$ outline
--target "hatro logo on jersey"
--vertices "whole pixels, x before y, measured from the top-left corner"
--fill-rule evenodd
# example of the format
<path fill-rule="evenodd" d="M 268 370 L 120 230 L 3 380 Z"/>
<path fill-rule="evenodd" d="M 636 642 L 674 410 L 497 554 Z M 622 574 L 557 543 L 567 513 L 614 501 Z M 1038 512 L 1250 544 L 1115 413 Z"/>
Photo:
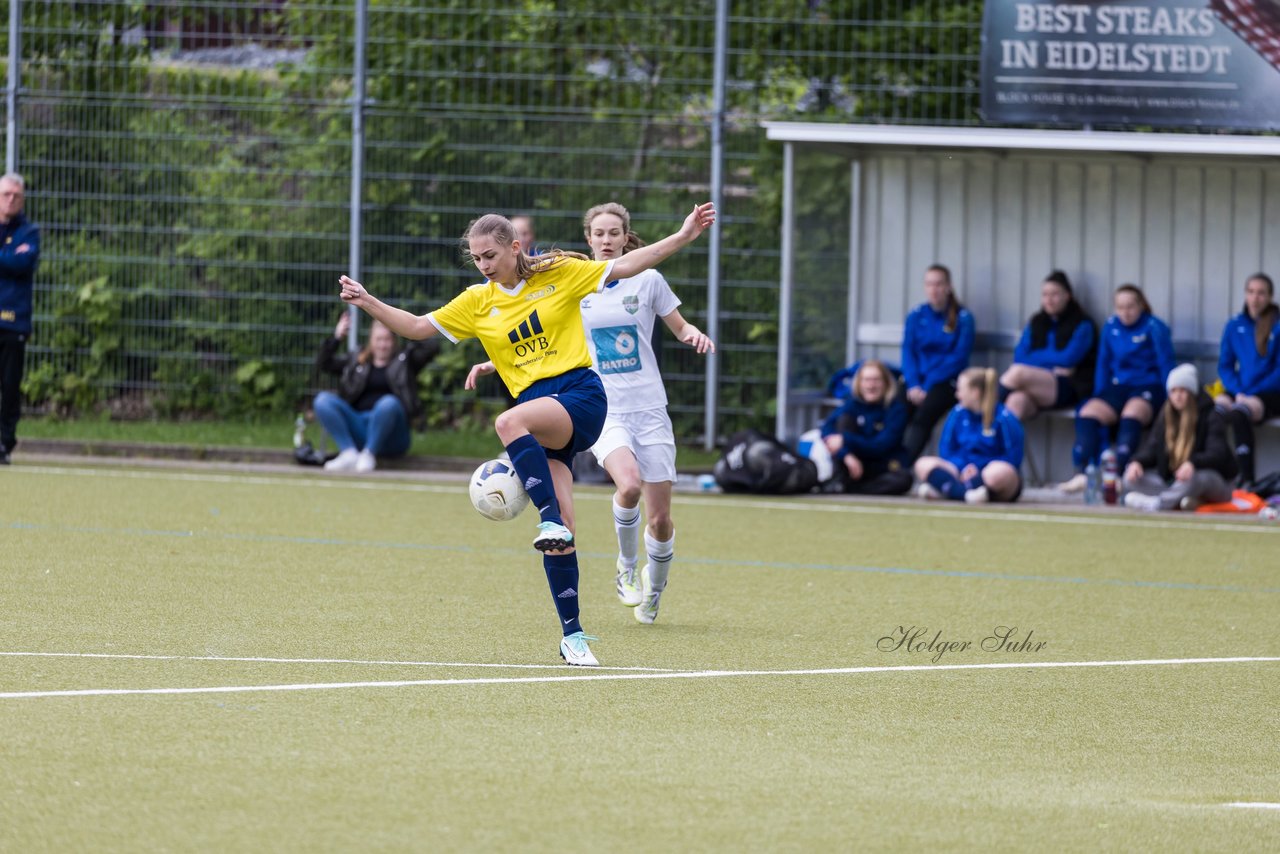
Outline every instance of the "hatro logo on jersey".
<path fill-rule="evenodd" d="M 520 323 L 516 328 L 509 331 L 508 338 L 515 347 L 516 356 L 520 358 L 542 351 L 546 350 L 549 345 L 548 339 L 543 334 L 543 329 L 536 309 L 528 318 Z"/>

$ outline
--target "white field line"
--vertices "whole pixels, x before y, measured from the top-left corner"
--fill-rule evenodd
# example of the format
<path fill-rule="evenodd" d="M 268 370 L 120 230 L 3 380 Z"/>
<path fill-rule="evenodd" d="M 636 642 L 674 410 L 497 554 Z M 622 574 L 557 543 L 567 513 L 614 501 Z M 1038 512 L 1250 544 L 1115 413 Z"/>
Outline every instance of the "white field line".
<path fill-rule="evenodd" d="M 683 503 L 732 508 L 814 513 L 866 514 L 972 520 L 976 519 L 1032 523 L 1174 530 L 1212 531 L 1255 534 L 1280 534 L 1280 525 L 1260 523 L 1234 523 L 1165 519 L 1123 512 L 1118 515 L 1062 515 L 1031 511 L 949 510 L 933 505 L 882 505 L 800 498 L 787 501 L 736 498 L 721 495 L 705 496 L 676 493 L 676 500 Z M 295 477 L 122 469 L 105 469 L 23 465 L 14 468 L 13 475 L 24 473 L 73 476 L 122 478 L 264 486 L 274 486 L 462 495 L 461 486 L 384 480 L 364 480 L 348 477 Z M 612 501 L 611 492 L 575 490 L 575 501 Z"/>
<path fill-rule="evenodd" d="M 0 657 L 30 657 L 173 661 L 189 661 L 285 664 L 332 664 L 376 666 L 483 668 L 514 669 L 560 669 L 564 667 L 564 663 L 548 664 L 534 664 L 478 663 L 427 661 L 320 658 L 299 658 L 171 655 L 14 651 L 0 651 Z M 692 672 L 665 668 L 629 667 L 605 667 L 599 669 L 620 671 L 666 673 L 671 672 Z"/>
<path fill-rule="evenodd" d="M 1256 802 L 1235 802 L 1226 804 L 1224 806 L 1235 808 L 1266 809 L 1273 810 L 1280 810 L 1280 803 Z"/>
<path fill-rule="evenodd" d="M 1280 657 L 1231 657 L 1060 662 L 1009 662 L 978 664 L 877 666 L 791 670 L 751 670 L 741 671 L 719 670 L 648 673 L 579 673 L 561 676 L 501 677 L 289 684 L 127 689 L 81 689 L 0 693 L 0 699 L 18 699 L 158 694 L 162 695 L 238 693 L 383 688 L 578 682 L 671 679 L 704 679 L 738 677 L 782 677 L 840 675 L 896 672 L 935 672 L 940 671 L 1087 668 L 1280 662 Z"/>

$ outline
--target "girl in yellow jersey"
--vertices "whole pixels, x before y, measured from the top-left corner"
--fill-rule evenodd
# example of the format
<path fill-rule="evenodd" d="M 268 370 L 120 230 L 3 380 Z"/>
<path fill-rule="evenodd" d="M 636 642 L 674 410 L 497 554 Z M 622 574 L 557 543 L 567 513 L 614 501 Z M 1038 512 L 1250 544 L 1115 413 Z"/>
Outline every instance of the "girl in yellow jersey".
<path fill-rule="evenodd" d="M 535 258 L 524 253 L 509 220 L 497 214 L 486 215 L 471 223 L 463 237 L 467 253 L 487 281 L 470 287 L 439 310 L 418 316 L 378 301 L 357 281 L 341 276 L 341 297 L 407 339 L 419 340 L 442 334 L 452 341 L 477 337 L 517 404 L 497 417 L 494 427 L 541 517 L 533 546 L 544 554 L 544 566 L 563 631 L 559 654 L 571 665 L 598 665 L 580 625 L 577 589 L 579 577 L 573 534 L 572 459 L 597 441 L 607 412 L 606 394 L 599 377 L 592 370 L 579 307 L 583 297 L 596 292 L 611 280 L 630 277 L 651 268 L 695 239 L 716 220 L 712 203 L 695 206 L 677 232 L 651 245 L 609 261 L 591 261 L 582 256 L 555 250 Z"/>

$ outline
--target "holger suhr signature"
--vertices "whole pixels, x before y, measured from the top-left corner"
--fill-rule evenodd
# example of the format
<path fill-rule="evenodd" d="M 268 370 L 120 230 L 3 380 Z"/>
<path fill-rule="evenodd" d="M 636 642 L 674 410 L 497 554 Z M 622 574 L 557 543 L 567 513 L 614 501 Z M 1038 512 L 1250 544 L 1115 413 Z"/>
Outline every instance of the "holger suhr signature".
<path fill-rule="evenodd" d="M 936 664 L 947 654 L 970 650 L 976 642 L 970 640 L 945 639 L 941 629 L 931 632 L 927 627 L 907 626 L 898 625 L 890 634 L 879 639 L 875 645 L 880 652 L 902 652 L 922 654 L 932 654 L 930 660 Z M 1028 630 L 1021 636 L 1017 626 L 998 626 L 976 644 L 982 651 L 1011 653 L 1038 652 L 1047 647 L 1047 641 L 1033 641 L 1034 630 Z"/>

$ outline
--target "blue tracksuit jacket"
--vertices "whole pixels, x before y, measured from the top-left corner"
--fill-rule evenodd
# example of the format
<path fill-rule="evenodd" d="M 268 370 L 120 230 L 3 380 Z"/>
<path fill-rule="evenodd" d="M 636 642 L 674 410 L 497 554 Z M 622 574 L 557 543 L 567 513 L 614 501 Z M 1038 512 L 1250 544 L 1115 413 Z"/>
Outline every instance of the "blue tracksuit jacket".
<path fill-rule="evenodd" d="M 1101 394 L 1104 389 L 1113 385 L 1136 386 L 1163 385 L 1169 373 L 1175 366 L 1171 334 L 1167 324 L 1149 313 L 1144 313 L 1133 326 L 1124 326 L 1115 315 L 1108 319 L 1101 332 L 1095 374 L 1094 395 Z"/>
<path fill-rule="evenodd" d="M 1024 454 L 1024 430 L 1018 419 L 1004 405 L 997 405 L 990 435 L 984 432 L 981 413 L 971 411 L 957 404 L 947 416 L 939 442 L 939 455 L 962 471 L 969 463 L 981 468 L 994 460 L 1003 460 L 1020 470 Z"/>
<path fill-rule="evenodd" d="M 867 403 L 853 395 L 821 424 L 821 434 L 825 436 L 840 433 L 844 441 L 842 449 L 835 456 L 839 458 L 851 452 L 861 461 L 888 461 L 895 458 L 904 464 L 902 440 L 907 420 L 907 405 L 900 395 L 887 405 Z"/>
<path fill-rule="evenodd" d="M 975 323 L 973 315 L 966 309 L 960 309 L 955 330 L 949 333 L 945 331 L 946 313 L 935 311 L 927 302 L 912 310 L 906 318 L 902 348 L 902 369 L 906 386 L 928 389 L 938 383 L 953 380 L 968 366 L 975 338 Z"/>
<path fill-rule="evenodd" d="M 32 299 L 34 274 L 39 256 L 39 232 L 37 227 L 20 214 L 4 224 L 0 224 L 0 329 L 21 333 L 30 333 L 32 329 Z M 19 254 L 16 250 L 25 243 L 30 247 L 28 251 Z"/>
<path fill-rule="evenodd" d="M 1280 392 L 1280 322 L 1273 325 L 1267 344 L 1267 352 L 1265 356 L 1258 355 L 1255 339 L 1255 322 L 1245 311 L 1228 321 L 1224 329 L 1220 347 L 1219 376 L 1226 391 L 1233 396 L 1237 394 L 1254 395 L 1265 392 Z"/>

